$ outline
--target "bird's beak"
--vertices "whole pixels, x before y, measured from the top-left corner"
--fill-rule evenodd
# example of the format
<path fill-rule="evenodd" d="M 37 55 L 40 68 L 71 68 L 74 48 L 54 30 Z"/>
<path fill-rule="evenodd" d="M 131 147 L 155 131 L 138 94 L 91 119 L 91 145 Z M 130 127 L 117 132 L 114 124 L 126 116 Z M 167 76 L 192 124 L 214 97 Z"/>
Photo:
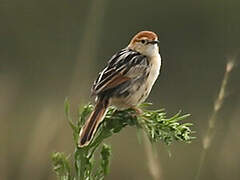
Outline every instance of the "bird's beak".
<path fill-rule="evenodd" d="M 161 42 L 158 40 L 154 40 L 149 42 L 151 44 L 159 44 Z"/>

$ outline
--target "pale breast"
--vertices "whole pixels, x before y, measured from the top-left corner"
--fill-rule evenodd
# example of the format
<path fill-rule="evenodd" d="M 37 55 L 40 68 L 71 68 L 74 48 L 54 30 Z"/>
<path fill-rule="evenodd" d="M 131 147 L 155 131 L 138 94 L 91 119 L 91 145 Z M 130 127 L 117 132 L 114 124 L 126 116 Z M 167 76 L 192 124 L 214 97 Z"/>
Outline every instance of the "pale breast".
<path fill-rule="evenodd" d="M 142 87 L 138 93 L 136 94 L 138 97 L 139 98 L 136 104 L 139 104 L 145 101 L 149 94 L 159 74 L 161 65 L 161 59 L 160 55 L 153 57 L 150 63 L 151 65 L 151 69 L 148 77 L 146 81 L 142 86 Z"/>
<path fill-rule="evenodd" d="M 161 59 L 160 55 L 152 57 L 150 63 L 150 70 L 148 76 L 143 82 L 137 82 L 133 84 L 132 85 L 131 89 L 129 89 L 129 95 L 125 97 L 119 98 L 114 98 L 113 97 L 111 105 L 112 104 L 120 108 L 125 109 L 123 108 L 128 108 L 132 106 L 136 106 L 139 104 L 140 104 L 145 101 L 149 94 L 152 88 L 152 87 L 156 80 L 159 74 L 161 65 Z"/>
<path fill-rule="evenodd" d="M 148 84 L 150 88 L 149 91 L 151 91 L 151 89 L 157 78 L 160 72 L 161 64 L 161 58 L 159 54 L 158 55 L 158 56 L 153 57 L 151 62 L 149 63 L 153 66 L 150 67 L 152 68 L 150 72 L 149 76 L 147 80 L 147 84 Z"/>

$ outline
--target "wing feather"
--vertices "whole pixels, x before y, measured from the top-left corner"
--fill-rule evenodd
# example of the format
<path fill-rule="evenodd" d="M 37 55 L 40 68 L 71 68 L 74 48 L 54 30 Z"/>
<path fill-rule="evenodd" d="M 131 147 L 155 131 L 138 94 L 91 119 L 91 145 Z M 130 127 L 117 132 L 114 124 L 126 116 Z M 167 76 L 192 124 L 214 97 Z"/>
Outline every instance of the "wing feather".
<path fill-rule="evenodd" d="M 99 73 L 98 77 L 95 81 L 92 88 L 92 93 L 96 95 L 100 94 L 106 91 L 107 90 L 112 89 L 119 85 L 136 77 L 143 75 L 147 68 L 149 67 L 149 63 L 147 57 L 142 55 L 139 53 L 135 51 L 128 49 L 123 49 L 114 55 L 109 61 L 107 66 L 103 71 Z"/>

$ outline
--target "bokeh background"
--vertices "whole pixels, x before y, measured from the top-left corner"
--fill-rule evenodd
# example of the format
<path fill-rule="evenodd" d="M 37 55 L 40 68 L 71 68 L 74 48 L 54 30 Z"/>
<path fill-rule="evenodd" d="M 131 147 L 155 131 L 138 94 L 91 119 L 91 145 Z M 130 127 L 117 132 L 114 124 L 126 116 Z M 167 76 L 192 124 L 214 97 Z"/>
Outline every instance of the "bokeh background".
<path fill-rule="evenodd" d="M 118 50 L 125 47 L 134 34 L 142 30 L 153 30 L 160 36 L 160 50 L 163 61 L 161 72 L 148 100 L 154 103 L 154 108 L 166 108 L 167 112 L 172 115 L 181 109 L 185 113 L 193 114 L 187 121 L 194 123 L 197 139 L 190 144 L 176 143 L 169 147 L 159 144 L 157 148 L 159 154 L 158 161 L 158 167 L 161 173 L 161 180 L 173 180 L 178 179 L 193 180 L 197 172 L 202 148 L 202 139 L 207 130 L 209 117 L 213 110 L 213 104 L 217 96 L 222 79 L 224 75 L 226 62 L 231 59 L 235 59 L 236 65 L 229 79 L 225 101 L 217 117 L 214 140 L 206 156 L 200 179 L 211 180 L 240 180 L 240 95 L 240 73 L 239 69 L 240 27 L 239 19 L 240 15 L 240 1 L 234 0 L 205 0 L 201 1 L 187 0 L 162 1 L 150 0 L 123 0 L 119 1 L 107 0 L 10 0 L 0 0 L 0 180 L 26 180 L 57 179 L 52 171 L 50 156 L 53 151 L 63 151 L 69 154 L 74 150 L 71 130 L 64 116 L 64 100 L 67 96 L 71 103 L 74 117 L 79 106 L 93 100 L 90 96 L 90 87 L 98 73 L 105 65 L 108 59 Z M 112 145 L 113 153 L 111 171 L 107 179 L 122 180 L 152 180 L 148 167 L 147 156 L 142 144 L 138 143 L 135 128 L 125 128 L 121 133 L 109 139 L 108 143 Z"/>

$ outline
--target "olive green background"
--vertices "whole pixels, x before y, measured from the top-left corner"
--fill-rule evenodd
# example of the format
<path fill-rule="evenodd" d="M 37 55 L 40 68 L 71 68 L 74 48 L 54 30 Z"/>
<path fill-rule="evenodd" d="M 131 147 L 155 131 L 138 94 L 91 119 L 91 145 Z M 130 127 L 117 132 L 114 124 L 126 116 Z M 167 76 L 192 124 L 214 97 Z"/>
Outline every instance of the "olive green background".
<path fill-rule="evenodd" d="M 98 73 L 105 65 L 108 59 L 118 50 L 125 47 L 134 34 L 142 30 L 151 30 L 159 34 L 160 44 L 160 51 L 163 62 L 160 76 L 155 84 L 148 100 L 154 103 L 154 108 L 166 108 L 167 112 L 172 115 L 181 109 L 184 113 L 192 113 L 192 117 L 187 120 L 193 123 L 197 139 L 190 144 L 176 143 L 169 147 L 165 147 L 162 143 L 156 146 L 159 153 L 159 166 L 162 176 L 161 180 L 193 180 L 199 164 L 202 138 L 206 132 L 210 115 L 224 74 L 226 62 L 230 59 L 235 59 L 237 64 L 230 77 L 224 104 L 217 117 L 217 122 L 215 128 L 215 137 L 207 155 L 201 174 L 201 179 L 210 180 L 240 180 L 240 98 L 239 94 L 240 88 L 239 56 L 240 40 L 240 1 L 234 0 L 205 0 L 201 1 L 187 0 L 175 0 L 171 1 L 155 0 L 144 1 L 140 0 L 38 0 L 0 0 L 0 180 L 24 180 L 57 179 L 51 169 L 51 153 L 55 151 L 63 151 L 69 154 L 74 150 L 71 131 L 64 116 L 64 99 L 68 96 L 72 106 L 72 112 L 75 117 L 78 107 L 94 99 L 90 97 L 90 87 Z M 135 128 L 125 128 L 122 132 L 109 139 L 108 143 L 112 145 L 113 153 L 111 171 L 107 179 L 122 180 L 150 180 L 151 176 L 148 169 L 146 154 L 143 145 L 138 142 Z"/>

